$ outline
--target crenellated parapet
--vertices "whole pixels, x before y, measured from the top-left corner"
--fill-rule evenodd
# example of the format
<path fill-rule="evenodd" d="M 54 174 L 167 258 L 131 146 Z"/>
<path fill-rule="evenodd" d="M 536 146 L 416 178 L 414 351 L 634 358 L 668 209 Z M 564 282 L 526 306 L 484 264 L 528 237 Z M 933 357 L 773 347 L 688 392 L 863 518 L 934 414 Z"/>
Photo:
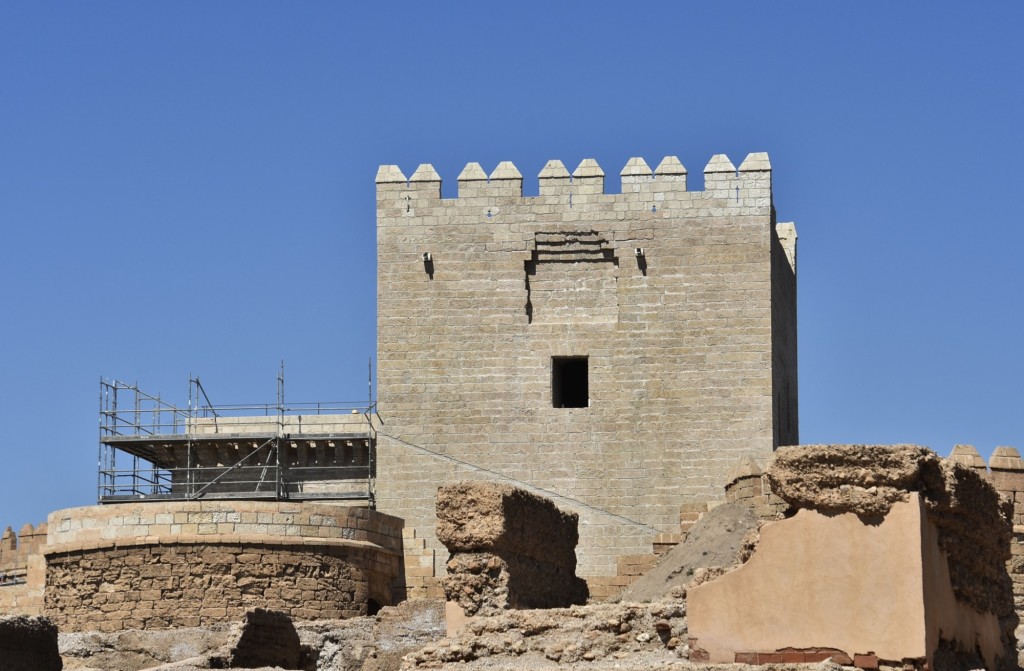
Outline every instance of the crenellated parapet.
<path fill-rule="evenodd" d="M 435 553 L 434 577 L 443 574 L 447 550 L 432 533 L 436 489 L 459 473 L 464 463 L 580 503 L 580 574 L 598 582 L 623 577 L 618 557 L 650 557 L 650 539 L 681 536 L 709 502 L 723 500 L 722 485 L 735 461 L 746 456 L 763 465 L 776 446 L 799 443 L 797 401 L 795 227 L 777 223 L 772 193 L 771 164 L 766 153 L 752 153 L 740 162 L 720 153 L 704 161 L 703 188 L 695 188 L 687 167 L 676 155 L 650 161 L 636 156 L 613 168 L 589 157 L 573 165 L 556 159 L 525 169 L 506 160 L 496 165 L 466 164 L 456 177 L 457 189 L 442 188 L 442 175 L 429 163 L 411 170 L 383 164 L 376 175 L 379 405 L 387 426 L 378 443 L 378 506 L 405 519 Z M 734 493 L 769 515 L 775 506 L 756 475 L 741 478 Z"/>
<path fill-rule="evenodd" d="M 9 526 L 0 536 L 0 613 L 34 616 L 42 614 L 45 576 L 45 564 L 44 553 L 48 535 L 48 527 L 45 522 L 35 526 L 26 523 L 17 533 Z"/>
<path fill-rule="evenodd" d="M 619 194 L 607 194 L 605 187 L 605 172 L 594 158 L 583 159 L 571 173 L 559 159 L 548 161 L 538 174 L 538 196 L 525 198 L 524 202 L 549 205 L 553 202 L 562 202 L 568 207 L 604 202 L 631 204 L 656 210 L 662 202 L 686 206 L 714 205 L 747 209 L 737 214 L 754 214 L 771 206 L 771 166 L 767 153 L 750 153 L 738 168 L 724 153 L 713 156 L 704 168 L 705 189 L 701 191 L 687 191 L 687 170 L 676 156 L 666 156 L 653 171 L 642 157 L 630 158 L 620 172 L 622 187 Z M 411 215 L 414 206 L 425 202 L 441 200 L 441 177 L 431 164 L 420 164 L 408 178 L 398 165 L 381 165 L 376 178 L 378 201 L 394 200 L 405 206 Z M 523 197 L 523 175 L 511 161 L 502 161 L 488 174 L 478 162 L 468 163 L 458 176 L 458 199 L 478 205 L 482 201 Z"/>
<path fill-rule="evenodd" d="M 15 532 L 9 525 L 0 537 L 0 575 L 9 575 L 15 572 L 24 572 L 27 566 L 29 557 L 40 553 L 47 540 L 47 525 L 45 522 L 35 526 L 29 523 L 23 525 L 19 531 Z"/>

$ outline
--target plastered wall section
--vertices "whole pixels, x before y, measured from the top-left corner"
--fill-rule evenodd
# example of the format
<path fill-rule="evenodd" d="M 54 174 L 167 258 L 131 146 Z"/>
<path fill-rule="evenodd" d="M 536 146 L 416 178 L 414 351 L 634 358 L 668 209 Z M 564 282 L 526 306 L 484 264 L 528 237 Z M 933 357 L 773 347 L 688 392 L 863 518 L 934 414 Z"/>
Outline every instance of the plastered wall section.
<path fill-rule="evenodd" d="M 745 565 L 715 580 L 688 590 L 689 634 L 711 662 L 735 662 L 751 654 L 826 646 L 845 652 L 851 658 L 869 654 L 883 660 L 926 659 L 930 664 L 941 635 L 958 641 L 971 651 L 977 643 L 990 669 L 996 668 L 995 656 L 1002 653 L 998 618 L 992 613 L 982 614 L 955 600 L 944 553 L 939 549 L 937 529 L 928 521 L 919 494 L 911 493 L 908 501 L 896 503 L 880 524 L 866 524 L 851 513 L 829 516 L 810 510 L 799 510 L 795 517 L 763 526 L 759 546 Z"/>
<path fill-rule="evenodd" d="M 430 166 L 422 166 L 408 181 L 395 166 L 383 166 L 377 183 L 379 408 L 384 423 L 378 438 L 378 506 L 405 519 L 436 552 L 439 575 L 447 554 L 432 533 L 434 496 L 440 484 L 462 479 L 496 479 L 532 489 L 580 515 L 579 574 L 586 576 L 615 576 L 617 556 L 647 552 L 656 533 L 677 531 L 680 503 L 720 499 L 730 468 L 746 455 L 763 464 L 778 442 L 777 406 L 791 408 L 792 419 L 784 435 L 796 440 L 796 384 L 782 385 L 795 361 L 795 283 L 773 280 L 773 264 L 788 263 L 785 253 L 772 254 L 774 218 L 770 168 L 765 155 L 751 155 L 738 170 L 721 154 L 705 168 L 705 191 L 687 191 L 685 168 L 667 158 L 655 172 L 635 158 L 623 175 L 623 193 L 606 195 L 601 167 L 586 160 L 571 178 L 560 162 L 550 162 L 541 174 L 538 197 L 522 197 L 522 178 L 512 164 L 503 164 L 489 176 L 472 163 L 458 180 L 458 198 L 441 198 L 441 180 Z M 588 357 L 589 408 L 552 407 L 552 356 Z M 775 356 L 775 344 L 793 351 Z"/>

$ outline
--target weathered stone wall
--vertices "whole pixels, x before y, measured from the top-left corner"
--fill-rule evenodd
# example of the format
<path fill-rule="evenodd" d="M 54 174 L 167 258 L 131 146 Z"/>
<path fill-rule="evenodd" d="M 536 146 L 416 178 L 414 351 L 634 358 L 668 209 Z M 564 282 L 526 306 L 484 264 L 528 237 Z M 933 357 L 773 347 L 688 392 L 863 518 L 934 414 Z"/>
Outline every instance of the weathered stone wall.
<path fill-rule="evenodd" d="M 392 588 L 402 569 L 402 520 L 363 508 L 314 503 L 239 501 L 204 502 L 156 502 L 84 507 L 56 511 L 49 516 L 49 541 L 43 549 L 46 558 L 44 611 L 63 629 L 115 631 L 124 628 L 189 627 L 239 619 L 247 610 L 258 607 L 278 610 L 300 619 L 348 617 L 368 612 L 371 600 L 378 606 L 392 603 L 397 597 Z"/>
<path fill-rule="evenodd" d="M 179 540 L 100 547 L 69 548 L 48 554 L 45 613 L 63 631 L 150 629 L 198 626 L 241 619 L 247 611 L 257 607 L 283 612 L 296 619 L 345 618 L 366 614 L 370 597 L 389 603 L 391 581 L 397 571 L 397 560 L 369 547 L 301 539 L 297 542 L 214 542 L 194 537 L 183 537 Z"/>
<path fill-rule="evenodd" d="M 462 482 L 440 487 L 437 497 L 437 534 L 451 554 L 443 584 L 446 599 L 459 604 L 466 614 L 491 614 L 509 608 L 551 608 L 583 603 L 587 600 L 586 583 L 575 576 L 578 516 L 560 511 L 551 501 L 511 486 L 477 482 Z"/>
<path fill-rule="evenodd" d="M 680 502 L 721 500 L 721 487 L 733 465 L 744 455 L 763 463 L 779 443 L 796 442 L 795 231 L 775 232 L 770 169 L 766 155 L 752 153 L 737 170 L 725 155 L 715 156 L 705 169 L 705 191 L 686 191 L 686 169 L 672 156 L 652 172 L 642 159 L 631 159 L 623 173 L 622 194 L 604 194 L 604 173 L 593 160 L 584 161 L 571 177 L 560 161 L 551 161 L 540 174 L 539 196 L 523 198 L 521 173 L 504 162 L 488 177 L 477 164 L 470 164 L 458 179 L 459 198 L 442 198 L 440 178 L 430 165 L 420 166 L 408 181 L 396 166 L 382 166 L 377 177 L 379 410 L 384 421 L 378 441 L 378 503 L 381 509 L 405 518 L 437 552 L 438 570 L 447 557 L 432 533 L 434 495 L 439 484 L 474 478 L 498 478 L 552 492 L 582 517 L 581 574 L 588 576 L 614 576 L 618 556 L 646 552 L 655 533 L 676 533 Z M 552 357 L 587 357 L 588 386 L 584 407 L 555 407 Z"/>

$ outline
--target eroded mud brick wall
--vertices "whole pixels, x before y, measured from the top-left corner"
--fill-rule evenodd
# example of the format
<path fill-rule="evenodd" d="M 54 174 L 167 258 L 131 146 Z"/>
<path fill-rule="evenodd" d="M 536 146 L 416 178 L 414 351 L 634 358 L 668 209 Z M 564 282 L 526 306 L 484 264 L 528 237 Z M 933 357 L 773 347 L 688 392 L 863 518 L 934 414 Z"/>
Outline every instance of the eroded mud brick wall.
<path fill-rule="evenodd" d="M 576 562 L 575 547 L 578 540 L 578 515 L 560 510 L 549 500 L 507 485 L 479 482 L 461 482 L 440 487 L 437 497 L 437 536 L 451 553 L 443 583 L 446 599 L 459 604 L 467 614 L 492 614 L 503 609 L 552 608 L 585 603 L 587 599 L 586 583 L 575 576 Z"/>
<path fill-rule="evenodd" d="M 768 156 L 751 153 L 738 169 L 722 154 L 705 167 L 703 191 L 687 191 L 687 170 L 672 156 L 652 171 L 642 159 L 631 159 L 622 173 L 622 193 L 607 194 L 602 168 L 588 158 L 570 175 L 560 161 L 550 161 L 539 174 L 539 196 L 523 197 L 521 173 L 510 163 L 502 163 L 489 175 L 471 162 L 458 178 L 458 198 L 441 198 L 441 177 L 427 164 L 407 178 L 397 166 L 382 166 L 377 176 L 379 409 L 384 423 L 378 442 L 378 502 L 381 510 L 403 517 L 436 550 L 439 573 L 447 554 L 432 533 L 435 492 L 442 483 L 471 478 L 502 478 L 559 496 L 558 504 L 581 515 L 581 574 L 588 576 L 614 575 L 617 556 L 649 551 L 655 533 L 677 531 L 680 502 L 718 500 L 730 470 L 745 455 L 763 464 L 776 445 L 797 443 L 795 233 L 792 225 L 775 223 Z"/>

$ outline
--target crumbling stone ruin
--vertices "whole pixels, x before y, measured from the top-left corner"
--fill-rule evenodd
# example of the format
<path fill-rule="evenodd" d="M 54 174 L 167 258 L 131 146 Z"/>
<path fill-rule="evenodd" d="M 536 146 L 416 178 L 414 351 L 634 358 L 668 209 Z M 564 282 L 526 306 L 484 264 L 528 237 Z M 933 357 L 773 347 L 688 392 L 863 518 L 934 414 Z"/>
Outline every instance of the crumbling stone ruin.
<path fill-rule="evenodd" d="M 587 584 L 575 575 L 578 516 L 561 511 L 549 500 L 512 486 L 483 482 L 461 482 L 442 486 L 437 493 L 437 534 L 451 554 L 443 584 L 447 600 L 459 605 L 466 615 L 489 615 L 508 609 L 554 608 L 584 603 L 587 599 Z"/>
<path fill-rule="evenodd" d="M 1015 631 L 1017 620 L 1006 562 L 1010 559 L 1009 509 L 992 485 L 975 470 L 916 446 L 825 446 L 780 448 L 766 473 L 773 492 L 797 510 L 793 517 L 763 526 L 755 553 L 743 566 L 689 590 L 690 634 L 697 659 L 719 662 L 797 661 L 802 652 L 827 646 L 840 657 L 866 669 L 881 662 L 891 665 L 951 663 L 962 669 L 981 662 L 991 671 L 1016 668 Z"/>

